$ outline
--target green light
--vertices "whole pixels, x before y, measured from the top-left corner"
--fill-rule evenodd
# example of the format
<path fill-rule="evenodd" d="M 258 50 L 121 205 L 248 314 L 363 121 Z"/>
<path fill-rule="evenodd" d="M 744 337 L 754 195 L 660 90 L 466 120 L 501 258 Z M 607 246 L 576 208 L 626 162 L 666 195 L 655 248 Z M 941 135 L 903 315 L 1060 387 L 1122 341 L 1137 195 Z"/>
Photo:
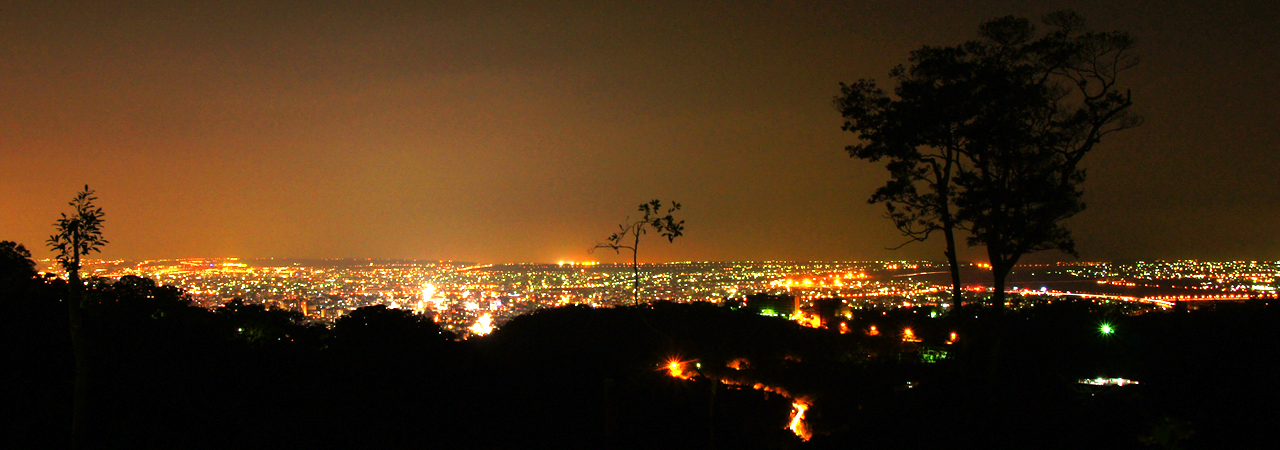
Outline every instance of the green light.
<path fill-rule="evenodd" d="M 1100 332 L 1104 335 L 1109 335 L 1113 334 L 1115 330 L 1114 329 L 1110 324 L 1105 323 L 1100 326 Z"/>
<path fill-rule="evenodd" d="M 776 314 L 775 310 L 769 309 L 762 309 L 760 313 L 762 314 L 760 315 L 771 316 L 775 316 Z"/>
<path fill-rule="evenodd" d="M 948 352 L 944 350 L 926 349 L 918 352 L 922 362 L 927 363 L 936 363 L 948 358 Z"/>

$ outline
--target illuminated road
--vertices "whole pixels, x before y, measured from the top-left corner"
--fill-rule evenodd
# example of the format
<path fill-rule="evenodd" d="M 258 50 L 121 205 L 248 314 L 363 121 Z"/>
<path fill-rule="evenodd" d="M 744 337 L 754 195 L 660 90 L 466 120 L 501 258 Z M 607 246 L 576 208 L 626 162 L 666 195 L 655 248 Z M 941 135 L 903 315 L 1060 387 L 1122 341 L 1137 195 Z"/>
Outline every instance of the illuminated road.
<path fill-rule="evenodd" d="M 1097 294 L 1063 291 L 1021 289 L 1023 290 L 1009 290 L 1005 292 L 1009 295 L 1021 295 L 1026 296 L 1035 295 L 1066 296 L 1124 301 L 1154 304 L 1167 308 L 1172 308 L 1177 301 L 1199 302 L 1224 301 L 1244 301 L 1254 298 L 1277 298 L 1275 294 L 1256 294 L 1252 297 L 1248 294 L 1214 293 L 1215 294 L 1151 296 L 1144 297 L 1110 294 Z"/>

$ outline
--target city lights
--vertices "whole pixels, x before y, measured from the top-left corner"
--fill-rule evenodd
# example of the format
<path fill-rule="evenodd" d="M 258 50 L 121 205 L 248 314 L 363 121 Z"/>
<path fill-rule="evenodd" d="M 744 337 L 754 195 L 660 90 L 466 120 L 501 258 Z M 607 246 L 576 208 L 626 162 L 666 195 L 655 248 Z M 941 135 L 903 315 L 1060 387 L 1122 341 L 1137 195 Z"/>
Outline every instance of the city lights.
<path fill-rule="evenodd" d="M 275 308 L 304 312 L 308 320 L 331 321 L 359 307 L 377 304 L 431 316 L 440 326 L 465 338 L 473 334 L 472 329 L 486 313 L 494 328 L 513 318 L 543 308 L 583 305 L 594 308 L 615 306 L 631 296 L 633 278 L 630 265 L 563 261 L 549 264 L 473 264 L 461 262 L 256 260 L 227 258 L 150 261 L 89 261 L 93 273 L 108 279 L 131 274 L 181 288 L 199 305 L 213 309 L 234 298 Z M 810 327 L 846 331 L 855 326 L 853 312 L 872 309 L 884 316 L 893 309 L 919 310 L 930 319 L 941 319 L 940 309 L 950 304 L 949 286 L 941 286 L 914 275 L 945 272 L 946 264 L 912 261 L 817 262 L 753 262 L 641 264 L 639 268 L 641 301 L 704 302 L 740 306 L 744 297 L 759 294 L 793 296 L 795 308 L 760 307 L 761 315 L 790 319 Z M 1277 298 L 1280 281 L 1280 262 L 1161 261 L 1120 264 L 1089 262 L 1020 266 L 1014 270 L 1033 276 L 1089 280 L 1089 286 L 1074 284 L 1068 291 L 1050 283 L 1033 283 L 1034 289 L 1010 290 L 1024 299 L 1071 297 L 1107 304 L 1131 303 L 1135 312 L 1147 307 L 1172 308 L 1181 301 L 1191 308 L 1202 302 Z M 827 298 L 836 300 L 836 313 L 818 311 L 817 304 Z M 965 289 L 978 299 L 990 292 L 983 285 L 968 285 Z M 881 333 L 874 325 L 858 324 L 871 337 Z M 1023 301 L 1015 309 L 1036 303 Z M 1134 289 L 1150 289 L 1139 295 Z"/>
<path fill-rule="evenodd" d="M 476 323 L 472 325 L 469 329 L 473 334 L 481 336 L 486 335 L 492 332 L 494 328 L 491 314 L 486 313 L 479 317 Z"/>
<path fill-rule="evenodd" d="M 1086 379 L 1082 379 L 1078 380 L 1078 384 L 1081 384 L 1097 386 L 1117 386 L 1136 385 L 1141 384 L 1137 381 L 1121 378 L 1112 378 L 1096 377 L 1098 378 Z"/>
<path fill-rule="evenodd" d="M 662 369 L 667 371 L 669 376 L 685 380 L 689 380 L 693 378 L 693 373 L 687 373 L 685 366 L 688 362 L 679 360 L 676 356 L 668 359 Z"/>

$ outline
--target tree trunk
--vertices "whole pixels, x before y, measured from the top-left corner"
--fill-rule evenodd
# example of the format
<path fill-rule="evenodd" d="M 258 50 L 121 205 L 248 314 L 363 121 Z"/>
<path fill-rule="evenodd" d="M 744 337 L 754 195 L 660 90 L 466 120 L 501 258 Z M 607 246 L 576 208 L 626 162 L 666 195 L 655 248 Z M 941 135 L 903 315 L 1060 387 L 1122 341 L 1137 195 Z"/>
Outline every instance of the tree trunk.
<path fill-rule="evenodd" d="M 952 285 L 952 310 L 957 311 L 962 305 L 963 299 L 959 268 L 957 258 L 954 231 L 956 221 L 951 211 L 951 197 L 950 193 L 952 168 L 956 163 L 957 153 L 949 149 L 946 153 L 946 162 L 940 173 L 934 167 L 939 180 L 935 187 L 939 197 L 939 203 L 940 219 L 945 240 L 946 248 L 944 253 L 949 263 Z"/>
<path fill-rule="evenodd" d="M 638 291 L 639 281 L 638 266 L 638 245 L 640 237 L 640 232 L 641 228 L 636 228 L 633 233 L 635 237 L 634 243 L 632 248 L 633 252 L 633 305 L 638 305 Z M 639 226 L 643 227 L 643 223 Z"/>
<path fill-rule="evenodd" d="M 991 297 L 991 311 L 985 321 L 989 340 L 987 347 L 987 372 L 986 395 L 990 402 L 990 407 L 995 408 L 999 407 L 998 393 L 1000 384 L 997 380 L 1001 379 L 1001 357 L 1003 333 L 1004 333 L 1005 289 L 1006 280 L 1011 264 L 1003 258 L 998 248 L 993 250 L 989 244 L 988 250 L 993 280 L 993 288 Z"/>
<path fill-rule="evenodd" d="M 1005 273 L 1001 273 L 1002 271 L 994 267 L 993 268 L 993 280 L 992 306 L 995 313 L 1002 315 L 1004 311 L 1006 298 L 1005 293 Z"/>
<path fill-rule="evenodd" d="M 992 244 L 988 244 L 988 253 L 993 279 L 993 290 L 991 298 L 991 305 L 994 313 L 998 315 L 1002 315 L 1004 311 L 1005 295 L 1005 284 L 1006 278 L 1012 266 L 1012 262 L 1007 260 L 1003 257 L 999 248 Z"/>
<path fill-rule="evenodd" d="M 719 379 L 709 379 L 711 385 L 711 389 L 709 399 L 709 407 L 708 411 L 709 415 L 708 420 L 708 427 L 709 439 L 708 448 L 713 450 L 716 448 L 715 425 L 716 425 L 715 410 L 716 395 L 719 383 Z"/>
<path fill-rule="evenodd" d="M 639 283 L 638 266 L 638 260 L 633 250 L 633 278 L 632 301 L 632 305 L 638 305 L 638 287 Z"/>
<path fill-rule="evenodd" d="M 78 240 L 73 236 L 73 260 L 74 268 L 68 273 L 68 304 L 69 322 L 75 365 L 75 372 L 73 388 L 72 435 L 72 449 L 81 449 L 87 446 L 86 437 L 88 426 L 89 388 L 89 363 L 87 343 L 83 330 L 85 287 L 78 273 L 79 267 Z"/>
<path fill-rule="evenodd" d="M 958 311 L 962 304 L 963 296 L 960 275 L 960 271 L 956 254 L 955 242 L 953 226 L 945 220 L 943 229 L 946 245 L 946 249 L 944 253 L 947 258 L 949 264 L 952 284 L 952 311 Z"/>
<path fill-rule="evenodd" d="M 1018 261 L 1018 255 L 1014 257 L 1002 260 L 997 264 L 993 264 L 992 270 L 994 283 L 993 304 L 996 313 L 1001 314 L 1005 312 L 1006 293 L 1005 291 L 1007 278 Z"/>

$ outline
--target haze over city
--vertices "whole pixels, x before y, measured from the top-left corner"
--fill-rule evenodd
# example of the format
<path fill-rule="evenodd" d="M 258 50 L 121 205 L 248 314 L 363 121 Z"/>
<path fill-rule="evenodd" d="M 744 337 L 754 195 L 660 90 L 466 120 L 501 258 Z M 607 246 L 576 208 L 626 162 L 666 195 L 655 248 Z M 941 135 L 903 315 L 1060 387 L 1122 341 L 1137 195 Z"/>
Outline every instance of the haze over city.
<path fill-rule="evenodd" d="M 584 260 L 622 261 L 609 252 L 586 253 L 649 198 L 683 203 L 687 233 L 673 244 L 650 240 L 640 251 L 640 261 L 941 259 L 941 245 L 932 241 L 886 251 L 903 240 L 868 195 L 884 182 L 884 167 L 845 154 L 855 135 L 840 130 L 840 114 L 831 107 L 840 83 L 885 75 L 920 45 L 949 45 L 971 38 L 977 22 L 1006 14 L 1031 17 L 1072 6 L 1097 30 L 1125 29 L 1138 37 L 1139 65 L 1124 75 L 1144 125 L 1111 138 L 1087 158 L 1086 210 L 1068 222 L 1083 260 L 1160 259 L 1274 259 L 1280 250 L 1280 121 L 1275 110 L 1280 11 L 1265 2 L 1098 3 L 925 1 L 899 5 L 852 2 L 572 2 L 514 5 L 503 2 L 435 2 L 286 3 L 232 2 L 8 2 L 0 14 L 0 197 L 3 238 L 25 243 L 38 259 L 52 256 L 42 244 L 70 196 L 87 182 L 107 213 L 105 258 L 268 257 L 445 259 L 484 262 Z M 1042 251 L 1031 259 L 1062 259 L 1065 255 Z M 982 252 L 968 249 L 961 259 L 982 260 Z"/>

